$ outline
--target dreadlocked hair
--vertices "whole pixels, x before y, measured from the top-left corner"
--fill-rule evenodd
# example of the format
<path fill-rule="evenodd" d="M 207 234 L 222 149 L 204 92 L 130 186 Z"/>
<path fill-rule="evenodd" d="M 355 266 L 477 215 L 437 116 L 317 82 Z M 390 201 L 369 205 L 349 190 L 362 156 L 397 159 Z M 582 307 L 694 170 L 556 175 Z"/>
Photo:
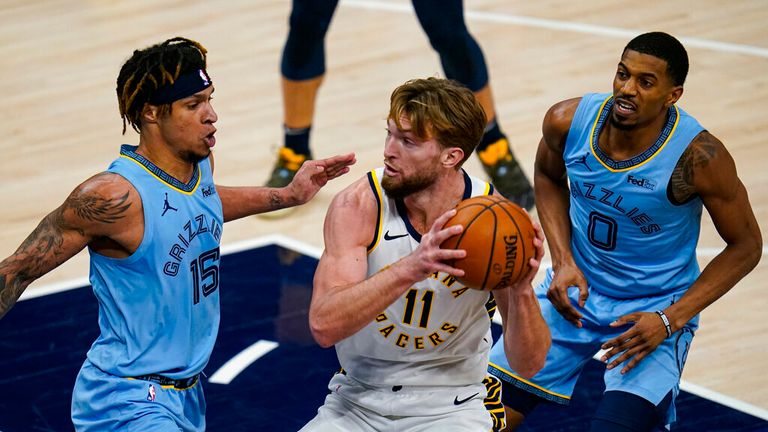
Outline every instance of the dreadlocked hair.
<path fill-rule="evenodd" d="M 207 51 L 199 42 L 181 37 L 175 37 L 141 50 L 135 50 L 132 55 L 123 65 L 118 76 L 116 90 L 120 113 L 123 123 L 123 134 L 125 134 L 128 122 L 136 132 L 140 132 L 140 117 L 144 106 L 161 87 L 173 84 L 179 76 L 193 70 L 206 68 L 206 57 Z M 170 113 L 171 103 L 160 105 L 160 114 Z"/>

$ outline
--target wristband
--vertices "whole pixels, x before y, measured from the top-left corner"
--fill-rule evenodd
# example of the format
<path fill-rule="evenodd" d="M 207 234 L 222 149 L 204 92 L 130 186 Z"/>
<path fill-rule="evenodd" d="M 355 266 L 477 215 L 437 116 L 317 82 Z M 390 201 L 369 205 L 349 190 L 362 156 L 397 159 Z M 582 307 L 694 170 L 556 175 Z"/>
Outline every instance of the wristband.
<path fill-rule="evenodd" d="M 655 312 L 661 319 L 665 327 L 667 337 L 671 337 L 672 333 L 670 322 L 668 318 L 664 312 L 660 310 L 659 310 Z"/>

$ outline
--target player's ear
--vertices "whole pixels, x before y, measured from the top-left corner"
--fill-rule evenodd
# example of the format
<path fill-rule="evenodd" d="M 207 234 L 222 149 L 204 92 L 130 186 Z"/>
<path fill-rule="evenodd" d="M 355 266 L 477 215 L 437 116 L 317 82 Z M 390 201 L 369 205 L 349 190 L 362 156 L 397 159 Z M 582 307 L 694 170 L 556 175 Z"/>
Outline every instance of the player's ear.
<path fill-rule="evenodd" d="M 682 85 L 678 85 L 678 86 L 673 87 L 671 92 L 669 94 L 667 100 L 667 107 L 671 106 L 677 102 L 682 96 L 684 90 Z"/>
<path fill-rule="evenodd" d="M 159 106 L 153 105 L 146 103 L 142 109 L 141 118 L 143 122 L 148 123 L 156 123 L 158 119 L 159 115 Z"/>
<path fill-rule="evenodd" d="M 446 167 L 456 167 L 461 163 L 464 158 L 464 153 L 462 149 L 458 147 L 450 147 L 443 150 L 441 157 L 441 163 Z"/>

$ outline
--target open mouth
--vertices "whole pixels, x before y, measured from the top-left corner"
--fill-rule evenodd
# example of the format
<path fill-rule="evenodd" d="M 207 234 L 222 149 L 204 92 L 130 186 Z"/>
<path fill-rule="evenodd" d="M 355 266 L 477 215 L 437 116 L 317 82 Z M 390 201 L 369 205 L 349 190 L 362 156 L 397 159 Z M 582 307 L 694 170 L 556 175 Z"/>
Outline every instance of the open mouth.
<path fill-rule="evenodd" d="M 616 99 L 614 106 L 614 109 L 616 113 L 622 116 L 628 116 L 636 112 L 636 106 L 633 104 L 623 99 Z"/>
<path fill-rule="evenodd" d="M 398 171 L 390 166 L 389 164 L 385 163 L 384 166 L 384 174 L 388 176 L 398 175 Z"/>
<path fill-rule="evenodd" d="M 207 146 L 211 148 L 215 146 L 216 140 L 215 136 L 215 131 L 204 137 L 204 140 Z"/>

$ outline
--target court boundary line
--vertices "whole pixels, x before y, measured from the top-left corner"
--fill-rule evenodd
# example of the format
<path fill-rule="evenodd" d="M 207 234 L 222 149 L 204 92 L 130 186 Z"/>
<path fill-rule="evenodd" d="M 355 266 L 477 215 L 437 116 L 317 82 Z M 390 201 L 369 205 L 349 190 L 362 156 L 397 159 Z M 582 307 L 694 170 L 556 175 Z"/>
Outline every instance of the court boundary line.
<path fill-rule="evenodd" d="M 256 248 L 274 245 L 293 250 L 315 259 L 319 259 L 322 253 L 322 249 L 281 234 L 270 234 L 236 242 L 221 247 L 221 255 L 228 255 Z M 680 386 L 681 390 L 764 420 L 768 421 L 768 410 L 756 406 L 699 385 L 693 384 L 681 379 Z M 89 280 L 86 276 L 67 281 L 42 286 L 24 292 L 18 301 L 22 301 L 84 287 L 89 286 Z M 697 255 L 702 251 L 706 255 L 719 253 L 722 248 L 697 248 Z M 768 247 L 763 247 L 763 255 L 768 254 Z M 548 263 L 543 262 L 542 266 Z"/>
<path fill-rule="evenodd" d="M 490 22 L 504 24 L 585 34 L 599 36 L 605 36 L 625 40 L 629 40 L 648 30 L 636 30 L 566 21 L 533 17 L 521 15 L 465 10 L 465 18 L 472 21 Z M 724 42 L 700 38 L 681 36 L 677 38 L 688 48 L 699 48 L 733 54 L 743 54 L 757 57 L 768 58 L 768 48 L 750 45 Z M 340 5 L 361 9 L 402 13 L 415 13 L 411 4 L 392 4 L 387 2 L 374 0 L 341 0 Z"/>

